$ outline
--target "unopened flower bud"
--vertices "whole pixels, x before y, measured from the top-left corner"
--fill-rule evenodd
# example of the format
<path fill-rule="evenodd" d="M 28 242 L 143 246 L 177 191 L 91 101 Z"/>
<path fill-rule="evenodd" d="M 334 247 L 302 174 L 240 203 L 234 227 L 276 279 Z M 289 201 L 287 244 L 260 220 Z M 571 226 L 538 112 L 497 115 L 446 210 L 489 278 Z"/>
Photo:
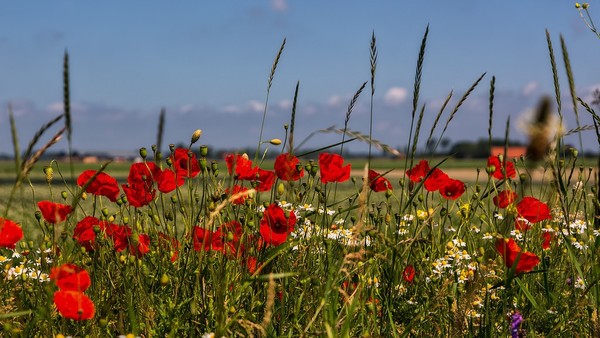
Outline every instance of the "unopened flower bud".
<path fill-rule="evenodd" d="M 218 165 L 217 161 L 213 160 L 212 162 L 211 160 L 211 170 L 213 171 L 217 171 L 218 169 Z"/>
<path fill-rule="evenodd" d="M 172 153 L 173 153 L 175 149 L 175 145 L 173 144 L 169 144 L 169 148 L 171 152 Z"/>
<path fill-rule="evenodd" d="M 580 7 L 581 9 L 581 4 L 579 3 L 575 3 L 575 8 L 579 9 Z"/>
<path fill-rule="evenodd" d="M 44 175 L 45 173 L 47 183 L 50 183 L 52 181 L 53 175 L 53 171 L 52 167 L 48 166 L 47 166 L 43 168 Z"/>
<path fill-rule="evenodd" d="M 68 195 L 66 191 L 61 191 L 61 197 L 65 200 L 67 199 Z"/>
<path fill-rule="evenodd" d="M 198 129 L 196 130 L 195 130 L 191 138 L 191 144 L 193 144 L 197 142 L 201 136 L 202 134 L 202 130 Z"/>
<path fill-rule="evenodd" d="M 285 187 L 283 183 L 279 183 L 277 187 L 277 191 L 278 195 L 283 195 L 283 194 L 285 191 Z"/>
<path fill-rule="evenodd" d="M 582 6 L 583 9 L 587 9 L 589 7 L 589 3 L 583 3 Z"/>
<path fill-rule="evenodd" d="M 169 284 L 170 280 L 169 276 L 165 273 L 162 274 L 160 281 L 161 286 L 165 286 Z"/>
<path fill-rule="evenodd" d="M 486 173 L 490 174 L 489 175 L 493 174 L 496 170 L 496 169 L 495 165 L 491 165 L 487 167 L 486 168 Z"/>
<path fill-rule="evenodd" d="M 139 154 L 142 158 L 143 159 L 145 160 L 147 156 L 147 149 L 144 147 L 143 147 L 139 149 Z"/>
<path fill-rule="evenodd" d="M 37 221 L 40 221 L 42 217 L 42 215 L 40 211 L 36 211 L 35 213 L 35 217 Z"/>
<path fill-rule="evenodd" d="M 276 138 L 272 139 L 268 142 L 271 143 L 272 145 L 276 145 L 276 146 L 281 144 L 283 142 L 279 139 Z"/>
<path fill-rule="evenodd" d="M 101 211 L 103 216 L 107 217 L 109 212 L 107 208 L 103 208 Z"/>
<path fill-rule="evenodd" d="M 173 162 L 172 161 L 171 157 L 168 157 L 166 160 L 166 164 L 170 167 L 172 167 Z"/>
<path fill-rule="evenodd" d="M 200 148 L 200 156 L 205 157 L 208 155 L 208 146 L 204 145 L 201 145 Z"/>

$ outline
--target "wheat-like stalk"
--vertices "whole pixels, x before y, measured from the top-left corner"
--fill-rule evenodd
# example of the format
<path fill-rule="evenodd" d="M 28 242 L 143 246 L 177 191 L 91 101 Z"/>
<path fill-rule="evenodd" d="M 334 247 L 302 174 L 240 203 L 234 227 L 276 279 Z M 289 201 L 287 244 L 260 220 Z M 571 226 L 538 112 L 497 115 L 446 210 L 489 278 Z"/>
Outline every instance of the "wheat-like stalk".
<path fill-rule="evenodd" d="M 381 142 L 357 131 L 348 130 L 344 131 L 343 129 L 336 128 L 333 126 L 326 129 L 319 130 L 319 132 L 324 133 L 331 133 L 344 134 L 366 143 L 372 144 L 372 145 L 381 150 L 387 152 L 396 156 L 401 156 L 401 153 L 397 150 L 388 145 Z"/>
<path fill-rule="evenodd" d="M 299 88 L 299 81 L 298 81 L 295 88 L 294 96 L 293 100 L 291 117 L 290 128 L 288 145 L 289 153 L 293 155 L 294 145 L 294 132 L 295 126 L 296 112 L 298 96 Z"/>
<path fill-rule="evenodd" d="M 562 109 L 560 91 L 560 87 L 557 68 L 555 59 L 554 52 L 549 32 L 547 29 L 545 31 L 549 54 L 551 66 L 553 77 L 553 81 L 555 92 L 555 97 L 557 104 L 557 108 L 558 114 L 560 118 L 561 124 L 563 119 L 562 114 Z"/>
<path fill-rule="evenodd" d="M 347 131 L 350 118 L 352 112 L 356 102 L 364 89 L 367 83 L 365 81 L 354 95 L 349 104 L 347 110 L 345 117 L 344 124 L 344 132 L 342 135 L 342 142 L 346 141 L 345 140 L 345 132 Z M 344 144 L 343 142 L 340 148 L 340 155 L 342 155 L 343 151 Z"/>
<path fill-rule="evenodd" d="M 21 164 L 21 168 L 23 168 L 25 162 L 30 156 L 32 152 L 34 147 L 40 139 L 41 137 L 44 133 L 64 116 L 65 115 L 61 114 L 48 122 L 41 127 L 34 135 L 29 144 L 23 156 L 23 159 Z M 64 129 L 67 127 L 63 128 Z"/>
<path fill-rule="evenodd" d="M 491 152 L 492 135 L 493 117 L 493 115 L 494 95 L 495 91 L 495 76 L 492 76 L 492 78 L 490 82 L 489 101 L 489 109 L 488 130 L 488 146 Z"/>
<path fill-rule="evenodd" d="M 157 141 L 156 145 L 157 153 L 161 152 L 162 146 L 162 142 L 164 133 L 165 123 L 165 117 L 166 111 L 164 107 L 162 107 L 159 116 L 159 120 L 157 134 Z"/>
<path fill-rule="evenodd" d="M 569 85 L 569 89 L 572 100 L 573 110 L 575 115 L 577 127 L 581 127 L 581 125 L 578 111 L 577 98 L 574 81 L 574 78 L 567 49 L 566 44 L 562 35 L 560 35 L 561 46 L 565 68 Z M 584 148 L 583 150 L 583 142 L 581 134 L 578 134 L 579 141 L 581 150 L 583 155 Z"/>
<path fill-rule="evenodd" d="M 435 130 L 443 112 L 445 109 L 449 101 L 453 95 L 453 91 L 451 91 L 446 98 L 439 111 L 435 119 L 427 139 L 426 144 L 429 144 L 432 138 L 434 130 Z M 434 152 L 437 147 L 437 143 L 435 147 L 433 150 Z"/>

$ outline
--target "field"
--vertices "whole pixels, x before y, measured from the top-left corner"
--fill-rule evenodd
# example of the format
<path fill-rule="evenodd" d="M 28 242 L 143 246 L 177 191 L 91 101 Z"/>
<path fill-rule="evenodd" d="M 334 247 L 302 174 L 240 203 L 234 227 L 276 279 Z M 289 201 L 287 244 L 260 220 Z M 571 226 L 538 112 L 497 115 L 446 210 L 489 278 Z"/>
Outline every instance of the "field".
<path fill-rule="evenodd" d="M 349 104 L 339 143 L 326 145 L 317 152 L 298 159 L 293 146 L 295 109 L 282 139 L 262 140 L 262 127 L 255 154 L 230 153 L 222 158 L 211 158 L 202 142 L 202 130 L 195 130 L 188 140 L 168 140 L 189 145 L 160 152 L 140 147 L 140 162 L 82 164 L 78 162 L 39 160 L 61 135 L 70 131 L 68 58 L 65 54 L 64 115 L 42 126 L 25 152 L 15 151 L 18 161 L 0 163 L 0 320 L 3 336 L 26 337 L 137 337 L 565 337 L 600 337 L 598 310 L 600 306 L 600 181 L 597 158 L 583 159 L 577 149 L 566 147 L 560 130 L 554 130 L 548 111 L 541 107 L 529 129 L 528 154 L 514 160 L 496 154 L 479 161 L 420 156 L 417 144 L 429 144 L 434 133 L 440 140 L 456 112 L 485 75 L 472 84 L 448 115 L 444 127 L 439 123 L 443 107 L 432 126 L 422 127 L 424 109 L 419 110 L 420 75 L 428 33 L 423 38 L 416 70 L 409 150 L 402 159 L 344 159 L 342 145 L 353 139 L 371 146 L 391 150 L 372 135 L 347 131 L 353 103 Z M 600 146 L 600 118 L 589 104 L 573 96 L 572 102 L 592 118 L 594 125 L 580 127 L 576 132 L 595 132 Z M 375 94 L 376 43 L 374 35 L 371 47 L 371 100 Z M 489 143 L 491 149 L 495 77 L 490 80 Z M 266 100 L 284 46 L 283 42 L 270 73 Z M 63 130 L 44 144 L 45 133 L 64 122 Z M 276 160 L 259 161 L 268 142 Z M 553 75 L 557 73 L 554 52 L 548 36 Z M 11 114 L 11 132 L 15 141 L 17 132 Z M 562 44 L 564 63 L 569 68 L 568 54 Z"/>

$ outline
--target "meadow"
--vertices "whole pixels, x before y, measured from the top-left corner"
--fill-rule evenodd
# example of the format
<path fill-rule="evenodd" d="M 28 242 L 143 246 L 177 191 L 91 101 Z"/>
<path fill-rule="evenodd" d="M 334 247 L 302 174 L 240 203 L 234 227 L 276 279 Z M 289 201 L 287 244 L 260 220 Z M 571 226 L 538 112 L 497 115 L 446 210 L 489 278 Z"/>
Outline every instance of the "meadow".
<path fill-rule="evenodd" d="M 189 146 L 163 148 L 160 127 L 156 145 L 139 145 L 140 162 L 82 164 L 71 161 L 44 161 L 39 158 L 63 136 L 70 143 L 71 124 L 67 54 L 64 63 L 64 113 L 41 127 L 24 151 L 20 148 L 14 116 L 10 115 L 15 160 L 0 165 L 2 188 L 0 207 L 0 320 L 3 336 L 38 337 L 286 337 L 521 337 L 600 336 L 598 309 L 600 302 L 600 215 L 598 162 L 580 157 L 583 147 L 565 148 L 563 138 L 567 133 L 595 132 L 600 146 L 600 118 L 591 105 L 576 97 L 566 46 L 561 38 L 562 59 L 569 78 L 559 79 L 552 38 L 547 34 L 551 70 L 558 93 L 561 80 L 569 85 L 575 110 L 592 117 L 593 124 L 566 133 L 551 122 L 552 113 L 562 119 L 560 96 L 556 98 L 558 114 L 540 106 L 529 128 L 531 141 L 526 155 L 516 158 L 493 154 L 483 160 L 463 161 L 419 154 L 417 145 L 442 136 L 475 87 L 489 85 L 489 141 L 493 124 L 506 125 L 505 145 L 507 149 L 510 120 L 498 121 L 494 114 L 495 78 L 482 74 L 451 108 L 444 103 L 431 126 L 422 125 L 425 109 L 419 98 L 428 28 L 419 49 L 413 92 L 413 110 L 404 114 L 412 125 L 405 156 L 394 160 L 373 158 L 371 149 L 392 149 L 377 141 L 371 130 L 361 133 L 347 129 L 355 101 L 362 95 L 374 97 L 377 65 L 377 42 L 373 34 L 370 46 L 371 79 L 362 85 L 349 103 L 339 142 L 304 155 L 294 152 L 297 89 L 289 123 L 280 139 L 263 140 L 261 131 L 254 154 L 231 153 L 223 158 L 211 158 L 200 129 L 190 131 L 188 140 L 167 140 Z M 341 155 L 347 142 L 365 142 L 370 146 L 368 158 L 347 160 Z M 275 57 L 267 83 L 266 102 L 285 46 L 285 40 Z M 277 153 L 275 160 L 264 160 L 265 151 Z"/>

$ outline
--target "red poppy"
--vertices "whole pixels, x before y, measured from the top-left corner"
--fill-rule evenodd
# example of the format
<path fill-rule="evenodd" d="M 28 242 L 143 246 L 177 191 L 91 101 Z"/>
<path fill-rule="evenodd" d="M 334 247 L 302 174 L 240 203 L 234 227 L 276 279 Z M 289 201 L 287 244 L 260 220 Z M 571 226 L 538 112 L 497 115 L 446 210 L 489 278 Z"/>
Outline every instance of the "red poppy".
<path fill-rule="evenodd" d="M 446 182 L 450 179 L 448 175 L 438 168 L 435 168 L 427 178 L 424 183 L 424 186 L 427 191 L 432 192 L 440 190 L 441 187 L 446 184 Z"/>
<path fill-rule="evenodd" d="M 110 201 L 114 202 L 118 199 L 120 192 L 119 186 L 116 179 L 109 175 L 101 171 L 90 184 L 86 187 L 86 192 L 96 195 L 106 196 Z M 77 180 L 78 186 L 82 187 L 96 174 L 97 170 L 84 170 L 79 176 Z"/>
<path fill-rule="evenodd" d="M 133 243 L 130 243 L 129 248 L 130 252 L 137 257 L 142 257 L 150 251 L 150 239 L 148 235 L 146 234 L 139 234 L 138 237 L 137 243 L 134 247 Z"/>
<path fill-rule="evenodd" d="M 238 185 L 234 185 L 230 193 L 230 189 L 228 187 L 225 191 L 225 193 L 229 194 L 232 196 L 237 194 L 240 193 L 246 192 L 248 189 L 244 187 Z M 235 205 L 240 205 L 244 204 L 247 197 L 247 196 L 244 195 L 233 200 L 232 204 Z"/>
<path fill-rule="evenodd" d="M 517 211 L 519 216 L 526 219 L 532 223 L 536 223 L 544 220 L 551 219 L 550 210 L 546 204 L 533 197 L 525 196 L 517 205 Z"/>
<path fill-rule="evenodd" d="M 495 246 L 497 250 L 503 258 L 505 263 L 506 267 L 511 268 L 516 260 L 518 259 L 515 274 L 519 274 L 523 272 L 528 272 L 532 270 L 540 261 L 538 256 L 530 252 L 521 252 L 521 248 L 517 245 L 513 239 L 505 239 L 499 238 L 496 242 Z"/>
<path fill-rule="evenodd" d="M 50 275 L 50 279 L 54 280 L 59 289 L 63 291 L 78 291 L 82 292 L 86 290 L 91 284 L 91 280 L 89 275 L 87 271 L 82 268 L 70 263 L 66 263 L 58 267 L 52 267 Z"/>
<path fill-rule="evenodd" d="M 153 185 L 154 183 L 162 173 L 161 169 L 152 162 L 132 163 L 128 177 L 128 185 L 121 185 L 127 197 L 129 204 L 137 208 L 147 205 L 154 199 L 156 193 Z"/>
<path fill-rule="evenodd" d="M 552 233 L 548 232 L 543 232 L 542 235 L 542 237 L 544 240 L 542 244 L 542 248 L 545 250 L 549 249 L 551 245 L 552 235 Z"/>
<path fill-rule="evenodd" d="M 504 161 L 506 167 L 504 169 L 505 173 L 503 173 L 503 166 L 498 156 L 489 156 L 487 163 L 487 168 L 494 167 L 494 172 L 490 174 L 497 179 L 502 179 L 506 177 L 511 178 L 516 177 L 516 171 L 514 167 L 514 163 L 510 161 Z"/>
<path fill-rule="evenodd" d="M 276 204 L 270 204 L 267 208 L 264 213 L 263 217 L 260 222 L 260 233 L 265 242 L 272 245 L 277 246 L 285 242 L 288 234 L 294 230 L 294 226 L 296 222 L 296 217 L 293 211 L 290 211 L 288 217 L 286 217 L 284 210 Z"/>
<path fill-rule="evenodd" d="M 447 199 L 454 200 L 458 199 L 465 191 L 465 185 L 462 181 L 453 179 L 449 179 L 445 181 L 445 182 L 439 190 L 439 191 L 443 198 Z"/>
<path fill-rule="evenodd" d="M 168 193 L 174 190 L 179 186 L 182 186 L 185 182 L 184 176 L 180 175 L 176 175 L 173 171 L 169 169 L 165 169 L 160 172 L 156 178 L 158 190 L 163 193 Z"/>
<path fill-rule="evenodd" d="M 20 226 L 16 223 L 10 220 L 6 219 L 0 217 L 0 247 L 3 247 L 11 249 L 15 249 L 16 243 L 23 238 L 23 232 Z"/>
<path fill-rule="evenodd" d="M 59 223 L 65 221 L 67 217 L 72 211 L 71 205 L 66 205 L 44 200 L 39 202 L 38 201 L 38 206 L 41 212 L 44 219 L 49 223 L 54 224 Z"/>
<path fill-rule="evenodd" d="M 389 190 L 393 190 L 392 186 L 389 180 L 382 176 L 380 174 L 373 170 L 369 170 L 368 175 L 369 185 L 371 189 L 375 192 L 380 192 Z"/>
<path fill-rule="evenodd" d="M 127 248 L 129 244 L 129 239 L 132 233 L 131 227 L 114 224 L 109 224 L 105 226 L 105 232 L 108 237 L 112 238 L 114 244 L 114 248 L 116 252 L 120 252 Z"/>
<path fill-rule="evenodd" d="M 430 168 L 427 160 L 421 160 L 416 166 L 408 170 L 407 171 L 406 173 L 411 181 L 416 183 L 421 182 L 421 181 L 427 174 L 430 170 Z"/>
<path fill-rule="evenodd" d="M 499 208 L 505 208 L 509 205 L 516 201 L 518 197 L 517 193 L 509 190 L 503 190 L 498 193 L 498 195 L 493 198 L 493 203 Z"/>
<path fill-rule="evenodd" d="M 246 260 L 246 267 L 248 271 L 251 275 L 255 273 L 257 269 L 257 258 L 253 256 L 249 256 Z"/>
<path fill-rule="evenodd" d="M 275 177 L 276 177 L 275 173 L 272 171 L 264 170 L 259 168 L 256 175 L 255 180 L 258 184 L 255 189 L 261 192 L 269 191 L 272 187 L 275 181 Z"/>
<path fill-rule="evenodd" d="M 58 310 L 63 317 L 80 321 L 81 320 L 88 320 L 93 318 L 95 314 L 95 309 L 94 302 L 81 291 L 65 291 L 61 290 L 54 293 L 54 297 L 53 300 Z"/>
<path fill-rule="evenodd" d="M 123 190 L 125 194 L 130 205 L 134 207 L 139 208 L 149 204 L 154 198 L 156 193 L 154 189 L 150 188 L 148 189 L 145 185 L 141 185 L 136 185 L 130 186 L 126 185 L 122 185 Z"/>
<path fill-rule="evenodd" d="M 239 255 L 243 249 L 240 244 L 240 242 L 243 232 L 242 225 L 237 221 L 235 220 L 222 224 L 216 232 L 216 235 L 219 237 L 221 249 L 222 252 L 232 257 L 238 257 L 238 253 Z M 215 245 L 217 245 L 214 241 Z"/>
<path fill-rule="evenodd" d="M 93 227 L 98 226 L 103 231 L 103 225 L 100 220 L 91 216 L 87 216 L 78 222 L 74 229 L 73 238 L 82 246 L 89 252 L 94 250 L 95 241 L 97 234 Z"/>
<path fill-rule="evenodd" d="M 325 184 L 329 182 L 343 182 L 349 179 L 350 175 L 351 165 L 342 166 L 344 161 L 343 157 L 339 155 L 335 154 L 325 153 L 321 153 L 319 156 L 320 178 L 321 182 Z"/>
<path fill-rule="evenodd" d="M 222 247 L 218 233 L 210 231 L 199 226 L 193 226 L 192 237 L 195 252 L 202 250 L 206 251 L 215 250 L 220 250 Z"/>
<path fill-rule="evenodd" d="M 198 175 L 200 171 L 200 167 L 196 155 L 192 152 L 185 148 L 177 148 L 171 156 L 172 165 L 175 170 L 177 177 L 185 177 L 192 178 Z"/>
<path fill-rule="evenodd" d="M 407 265 L 409 266 L 406 266 L 403 272 L 403 279 L 408 282 L 411 283 L 413 282 L 415 274 L 415 270 L 413 266 L 411 265 Z"/>
<path fill-rule="evenodd" d="M 303 167 L 299 166 L 300 162 L 298 158 L 290 153 L 285 153 L 278 156 L 277 157 L 274 164 L 274 169 L 276 174 L 279 179 L 286 181 L 295 181 L 299 179 L 304 176 L 304 172 Z"/>
<path fill-rule="evenodd" d="M 253 164 L 251 160 L 249 160 L 247 154 L 240 155 L 228 154 L 225 159 L 229 174 L 232 175 L 234 174 L 234 168 L 236 178 L 242 180 L 254 180 L 258 171 L 258 167 L 253 167 Z"/>

